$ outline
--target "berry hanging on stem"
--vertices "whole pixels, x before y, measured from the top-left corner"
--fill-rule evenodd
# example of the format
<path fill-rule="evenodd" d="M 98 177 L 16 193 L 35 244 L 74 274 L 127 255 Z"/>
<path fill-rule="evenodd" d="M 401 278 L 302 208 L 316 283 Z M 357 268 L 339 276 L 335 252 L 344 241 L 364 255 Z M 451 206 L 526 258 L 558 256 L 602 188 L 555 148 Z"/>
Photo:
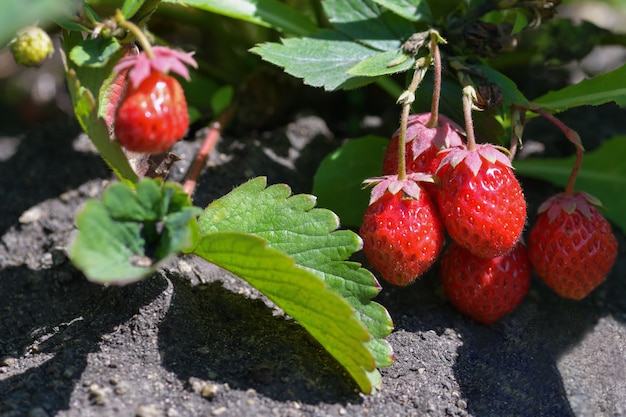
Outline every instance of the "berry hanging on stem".
<path fill-rule="evenodd" d="M 396 101 L 402 106 L 399 131 L 393 137 L 398 139 L 389 158 L 395 158 L 397 168 L 383 176 L 366 180 L 364 184 L 373 186 L 369 205 L 364 214 L 363 222 L 360 229 L 365 254 L 371 264 L 381 275 L 384 280 L 395 285 L 408 285 L 428 270 L 437 259 L 442 250 L 444 241 L 444 229 L 438 216 L 434 202 L 423 188 L 424 184 L 432 184 L 437 180 L 432 174 L 419 172 L 407 172 L 407 125 L 416 122 L 416 118 L 410 119 L 410 109 L 415 97 L 415 92 L 423 79 L 433 58 L 429 55 L 416 60 L 413 77 L 406 91 Z M 431 55 L 438 55 L 437 43 L 442 39 L 435 30 L 414 35 L 411 43 L 414 53 L 429 39 Z M 425 130 L 436 131 L 438 124 L 438 111 L 425 118 L 421 118 L 417 121 Z M 441 71 L 440 57 L 436 57 L 436 71 Z M 437 91 L 433 106 L 437 108 L 439 92 Z M 414 134 L 408 141 L 420 142 Z M 424 149 L 420 150 L 411 156 L 419 156 Z M 423 126 L 429 122 L 431 127 Z M 432 135 L 429 142 L 437 135 Z"/>
<path fill-rule="evenodd" d="M 123 57 L 113 69 L 119 72 L 128 70 L 129 84 L 116 110 L 114 128 L 115 136 L 122 146 L 133 152 L 156 154 L 165 152 L 176 142 L 184 136 L 189 126 L 189 120 L 185 96 L 179 81 L 168 74 L 172 72 L 188 80 L 189 72 L 186 65 L 197 67 L 197 62 L 192 58 L 193 53 L 180 52 L 161 46 L 151 46 L 144 33 L 133 23 L 125 19 L 119 10 L 115 18 L 118 25 L 132 33 L 144 50 L 138 55 Z"/>
<path fill-rule="evenodd" d="M 529 109 L 536 112 L 555 124 L 576 147 L 576 159 L 564 190 L 545 201 L 538 209 L 538 216 L 529 236 L 529 257 L 535 272 L 549 287 L 562 297 L 578 300 L 584 298 L 603 282 L 615 262 L 618 245 L 610 224 L 601 213 L 602 204 L 598 199 L 587 193 L 575 190 L 576 179 L 582 165 L 584 150 L 580 136 L 553 115 L 540 108 Z"/>
<path fill-rule="evenodd" d="M 467 145 L 448 149 L 441 151 L 444 156 L 436 172 L 440 179 L 440 189 L 437 201 L 442 220 L 451 238 L 476 256 L 488 259 L 504 255 L 516 245 L 522 233 L 526 219 L 526 203 L 521 186 L 513 173 L 511 160 L 505 155 L 506 149 L 490 144 L 476 144 L 472 115 L 476 93 L 461 69 L 459 73 L 463 86 L 463 108 Z"/>

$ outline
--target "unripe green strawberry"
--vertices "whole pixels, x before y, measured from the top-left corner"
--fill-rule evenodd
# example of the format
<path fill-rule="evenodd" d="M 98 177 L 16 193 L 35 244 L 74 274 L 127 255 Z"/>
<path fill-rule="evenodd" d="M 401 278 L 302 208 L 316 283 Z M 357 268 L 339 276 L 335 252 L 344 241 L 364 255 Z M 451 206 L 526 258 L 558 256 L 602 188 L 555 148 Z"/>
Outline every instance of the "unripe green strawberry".
<path fill-rule="evenodd" d="M 531 268 L 526 249 L 522 243 L 517 243 L 513 249 L 504 255 L 490 259 L 481 258 L 476 256 L 453 241 L 441 258 L 441 279 L 447 297 L 454 306 L 461 312 L 479 322 L 485 324 L 492 324 L 515 309 L 521 302 L 529 290 L 531 278 Z"/>
<path fill-rule="evenodd" d="M 390 176 L 373 188 L 372 200 L 365 212 L 360 231 L 363 242 L 364 253 L 371 264 L 381 275 L 384 280 L 395 285 L 407 285 L 415 280 L 431 267 L 441 252 L 444 240 L 444 230 L 433 203 L 428 194 L 414 180 L 399 181 L 391 179 L 395 176 Z M 422 174 L 413 174 L 413 178 L 417 178 Z"/>
<path fill-rule="evenodd" d="M 38 66 L 54 52 L 54 47 L 51 39 L 47 32 L 38 27 L 30 26 L 19 32 L 14 40 L 10 44 L 11 51 L 16 62 L 21 65 L 28 66 Z"/>
<path fill-rule="evenodd" d="M 526 215 L 526 202 L 520 185 L 513 173 L 509 159 L 493 145 L 479 143 L 473 151 L 462 146 L 448 150 L 437 172 L 441 181 L 438 196 L 438 207 L 443 222 L 451 238 L 477 256 L 489 259 L 505 254 L 513 248 L 518 241 L 525 225 Z"/>
<path fill-rule="evenodd" d="M 597 208 L 601 203 L 594 197 L 582 192 L 575 192 L 569 196 L 564 193 L 555 195 L 542 204 L 539 209 L 539 214 L 529 236 L 529 254 L 531 262 L 537 274 L 550 288 L 563 297 L 579 300 L 583 298 L 604 281 L 605 277 L 610 271 L 616 259 L 618 245 L 610 225 Z"/>

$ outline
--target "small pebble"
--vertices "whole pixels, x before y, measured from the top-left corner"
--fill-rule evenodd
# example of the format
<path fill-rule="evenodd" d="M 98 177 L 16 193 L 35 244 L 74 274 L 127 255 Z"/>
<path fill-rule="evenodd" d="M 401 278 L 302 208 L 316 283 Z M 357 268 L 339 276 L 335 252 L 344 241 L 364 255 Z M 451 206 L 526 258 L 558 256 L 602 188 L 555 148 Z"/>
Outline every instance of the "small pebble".
<path fill-rule="evenodd" d="M 43 215 L 43 210 L 39 207 L 35 206 L 23 212 L 19 218 L 19 222 L 22 224 L 26 224 L 33 223 L 39 220 Z"/>
<path fill-rule="evenodd" d="M 141 405 L 139 406 L 138 406 L 135 413 L 135 417 L 161 417 L 162 413 L 153 405 Z"/>

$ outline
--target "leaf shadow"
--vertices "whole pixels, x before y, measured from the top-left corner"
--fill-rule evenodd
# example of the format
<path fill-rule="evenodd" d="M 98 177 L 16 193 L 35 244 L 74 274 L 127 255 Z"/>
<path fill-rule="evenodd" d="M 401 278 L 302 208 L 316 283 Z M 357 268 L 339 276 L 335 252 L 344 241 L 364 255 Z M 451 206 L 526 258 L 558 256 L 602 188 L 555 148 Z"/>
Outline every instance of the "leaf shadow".
<path fill-rule="evenodd" d="M 174 293 L 168 313 L 159 326 L 158 340 L 164 367 L 176 374 L 183 383 L 189 383 L 190 378 L 219 382 L 240 390 L 253 389 L 263 395 L 279 401 L 298 401 L 309 404 L 324 402 L 337 403 L 360 402 L 359 391 L 353 380 L 328 352 L 295 321 L 282 315 L 259 299 L 250 298 L 226 288 L 222 282 L 212 282 L 208 284 L 190 285 L 189 281 L 176 273 L 170 273 L 169 277 L 174 287 Z"/>

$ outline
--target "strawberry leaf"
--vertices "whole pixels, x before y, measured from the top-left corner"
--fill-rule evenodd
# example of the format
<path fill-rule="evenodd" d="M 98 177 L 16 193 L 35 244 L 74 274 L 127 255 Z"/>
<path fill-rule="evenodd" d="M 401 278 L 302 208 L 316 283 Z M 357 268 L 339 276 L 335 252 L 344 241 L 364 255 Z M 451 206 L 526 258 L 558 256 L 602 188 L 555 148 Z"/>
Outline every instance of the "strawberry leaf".
<path fill-rule="evenodd" d="M 287 73 L 303 79 L 306 84 L 330 90 L 355 88 L 371 83 L 377 76 L 406 70 L 411 67 L 412 58 L 394 66 L 388 66 L 397 56 L 400 50 L 402 40 L 406 40 L 414 31 L 411 23 L 386 9 L 381 8 L 371 0 L 351 0 L 345 1 L 323 2 L 324 9 L 335 30 L 326 29 L 308 37 L 283 39 L 281 43 L 266 43 L 258 45 L 250 50 L 267 61 L 284 68 Z"/>
<path fill-rule="evenodd" d="M 263 60 L 284 68 L 285 72 L 295 77 L 302 78 L 305 84 L 316 87 L 322 87 L 328 91 L 340 89 L 351 89 L 366 85 L 372 81 L 367 77 L 350 75 L 348 71 L 363 60 L 381 52 L 354 41 L 344 34 L 330 30 L 322 30 L 314 35 L 303 38 L 291 38 L 283 39 L 281 43 L 263 43 L 249 50 L 261 56 Z"/>
<path fill-rule="evenodd" d="M 374 55 L 360 62 L 350 69 L 348 71 L 349 74 L 357 76 L 366 76 L 373 77 L 407 71 L 412 68 L 416 59 L 404 53 L 400 50 L 392 50 Z"/>
<path fill-rule="evenodd" d="M 607 210 L 602 213 L 626 234 L 626 218 L 623 214 L 626 210 L 626 196 L 623 191 L 626 187 L 626 166 L 623 161 L 626 150 L 626 136 L 617 136 L 605 142 L 600 148 L 585 154 L 582 166 L 578 174 L 575 189 L 584 191 L 599 199 Z M 542 179 L 559 186 L 565 186 L 575 161 L 575 156 L 565 158 L 537 158 L 522 160 L 514 160 L 517 175 Z"/>
<path fill-rule="evenodd" d="M 401 45 L 401 39 L 407 40 L 413 33 L 414 29 L 411 23 L 388 10 L 380 7 L 373 0 L 346 0 L 342 1 L 331 1 L 323 2 L 324 10 L 335 29 L 352 39 L 380 51 L 386 51 L 399 49 Z"/>
<path fill-rule="evenodd" d="M 349 370 L 363 390 L 369 391 L 372 387 L 366 374 L 375 370 L 374 360 L 364 344 L 369 338 L 369 334 L 354 317 L 353 311 L 347 302 L 329 290 L 316 275 L 298 266 L 290 256 L 268 246 L 265 239 L 248 233 L 226 232 L 216 232 L 203 235 L 194 253 L 199 256 L 243 278 L 284 310 L 286 314 L 294 318 L 314 337 L 341 363 Z"/>
<path fill-rule="evenodd" d="M 393 356 L 390 346 L 383 340 L 391 331 L 392 323 L 387 311 L 380 305 L 370 300 L 380 292 L 380 287 L 372 274 L 357 263 L 346 261 L 351 254 L 361 249 L 362 243 L 358 235 L 348 230 L 337 230 L 339 220 L 330 210 L 315 208 L 315 197 L 308 195 L 292 195 L 288 186 L 281 184 L 267 187 L 265 178 L 256 178 L 241 186 L 209 205 L 199 219 L 200 232 L 203 241 L 216 233 L 229 232 L 247 233 L 263 239 L 268 247 L 289 256 L 300 269 L 308 271 L 326 284 L 339 301 L 346 300 L 355 311 L 352 316 L 355 320 L 338 321 L 335 317 L 323 325 L 346 327 L 345 334 L 353 334 L 353 326 L 364 326 L 372 337 L 366 344 L 361 340 L 352 342 L 355 347 L 353 359 L 336 355 L 339 341 L 334 337 L 326 337 L 324 332 L 313 334 L 324 347 L 338 359 L 359 385 L 364 392 L 369 392 L 380 383 L 380 375 L 359 352 L 364 348 L 369 352 L 369 357 L 377 367 L 391 365 Z M 316 311 L 313 294 L 300 292 L 290 301 L 301 305 L 302 311 Z M 303 324 L 310 321 L 329 320 L 320 313 L 320 317 L 310 317 L 306 314 L 293 317 Z M 273 283 L 287 286 L 285 290 L 299 283 L 296 275 L 282 283 Z M 352 356 L 350 351 L 341 354 Z M 273 300 L 282 308 L 279 300 Z"/>
<path fill-rule="evenodd" d="M 431 19 L 429 7 L 427 2 L 422 0 L 372 0 L 379 5 L 387 8 L 405 19 L 413 22 L 427 20 Z"/>
<path fill-rule="evenodd" d="M 314 23 L 305 15 L 277 0 L 230 0 L 226 1 L 222 0 L 161 0 L 165 3 L 171 3 L 180 4 L 197 8 L 263 26 L 274 28 L 282 32 L 297 35 L 306 35 L 313 32 L 317 29 Z"/>
<path fill-rule="evenodd" d="M 103 191 L 102 201 L 90 200 L 76 217 L 78 232 L 68 252 L 73 264 L 82 271 L 90 281 L 102 284 L 110 284 L 121 285 L 135 282 L 153 274 L 160 265 L 178 252 L 191 249 L 197 241 L 198 231 L 195 217 L 201 210 L 192 206 L 187 195 L 178 184 L 161 182 L 146 178 L 136 184 L 136 189 L 132 189 L 130 185 L 120 182 L 113 183 Z"/>
<path fill-rule="evenodd" d="M 83 40 L 80 33 L 65 32 L 63 40 L 63 58 L 68 88 L 72 102 L 75 115 L 84 132 L 89 136 L 103 158 L 120 179 L 130 182 L 137 182 L 137 176 L 128 162 L 119 144 L 110 140 L 108 128 L 100 113 L 100 109 L 104 107 L 97 99 L 100 88 L 113 74 L 112 69 L 115 59 L 110 59 L 108 63 L 102 67 L 84 67 L 77 65 L 67 58 L 71 50 Z"/>
<path fill-rule="evenodd" d="M 44 20 L 55 19 L 63 15 L 70 15 L 74 13 L 76 2 L 72 2 L 53 0 L 31 0 L 27 2 L 20 0 L 3 0 L 0 6 L 0 48 L 6 46 L 15 35 L 17 31 L 40 20 Z"/>
<path fill-rule="evenodd" d="M 120 44 L 113 38 L 98 37 L 84 40 L 71 49 L 69 56 L 73 63 L 79 66 L 103 67 L 108 61 L 120 48 Z"/>
<path fill-rule="evenodd" d="M 621 107 L 626 106 L 626 64 L 615 70 L 591 79 L 586 79 L 578 83 L 559 90 L 550 92 L 545 95 L 534 100 L 533 101 L 544 109 L 551 112 L 561 112 L 571 108 L 586 105 L 591 105 L 596 106 L 613 101 Z"/>
<path fill-rule="evenodd" d="M 390 140 L 372 135 L 351 140 L 325 157 L 320 164 L 315 174 L 313 182 L 313 193 L 318 199 L 318 206 L 330 209 L 336 213 L 340 218 L 343 226 L 359 227 L 362 223 L 363 215 L 370 197 L 370 191 L 363 189 L 363 183 L 365 179 L 381 175 L 383 155 Z"/>

